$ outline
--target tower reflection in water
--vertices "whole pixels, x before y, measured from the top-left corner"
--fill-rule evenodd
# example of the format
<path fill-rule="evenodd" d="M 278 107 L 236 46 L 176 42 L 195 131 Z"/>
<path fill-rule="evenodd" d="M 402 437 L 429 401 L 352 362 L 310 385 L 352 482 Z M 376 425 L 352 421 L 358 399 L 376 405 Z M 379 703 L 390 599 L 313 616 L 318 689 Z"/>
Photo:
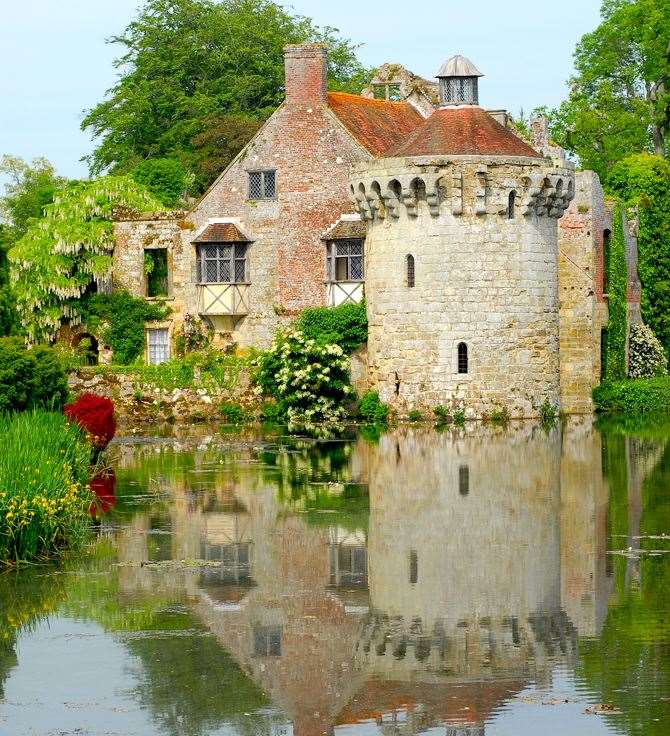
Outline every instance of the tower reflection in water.
<path fill-rule="evenodd" d="M 321 482 L 313 464 L 331 460 L 289 450 L 259 459 L 252 454 L 232 472 L 211 470 L 204 459 L 202 483 L 197 472 L 171 478 L 171 558 L 207 560 L 201 569 L 168 574 L 135 567 L 121 568 L 127 593 L 156 586 L 181 587 L 192 609 L 250 678 L 265 691 L 284 717 L 268 720 L 268 731 L 310 736 L 325 733 L 420 733 L 439 725 L 450 736 L 482 736 L 488 720 L 530 684 L 549 689 L 556 669 L 574 667 L 578 636 L 596 636 L 602 625 L 612 581 L 606 562 L 607 492 L 602 476 L 600 436 L 586 423 L 576 424 L 560 435 L 522 426 L 504 433 L 480 428 L 475 434 L 401 430 L 385 433 L 376 445 L 358 439 L 336 471 L 325 467 Z M 127 561 L 151 558 L 136 540 L 148 537 L 133 530 L 120 548 Z M 310 466 L 308 482 L 300 462 Z"/>

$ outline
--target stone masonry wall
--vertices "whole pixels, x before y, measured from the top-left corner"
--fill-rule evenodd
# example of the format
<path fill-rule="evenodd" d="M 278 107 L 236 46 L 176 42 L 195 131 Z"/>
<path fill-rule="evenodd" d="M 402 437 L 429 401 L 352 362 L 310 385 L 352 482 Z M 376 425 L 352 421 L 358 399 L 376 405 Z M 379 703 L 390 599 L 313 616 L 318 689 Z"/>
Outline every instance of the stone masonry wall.
<path fill-rule="evenodd" d="M 543 401 L 559 402 L 557 235 L 556 220 L 571 197 L 572 171 L 545 170 L 545 162 L 532 159 L 473 161 L 465 160 L 418 165 L 399 158 L 358 166 L 351 179 L 361 209 L 370 221 L 366 243 L 366 299 L 368 307 L 370 380 L 379 389 L 381 398 L 403 408 L 444 406 L 465 409 L 467 416 L 481 416 L 504 406 L 516 417 L 536 416 Z M 468 346 L 468 374 L 458 373 L 457 348 L 462 341 Z M 411 179 L 417 175 L 426 179 L 427 195 L 413 200 Z M 406 282 L 406 255 L 415 256 L 415 286 L 411 289 Z M 385 186 L 395 176 L 402 181 L 401 203 Z M 507 218 L 508 192 L 518 192 L 514 219 Z M 373 194 L 381 181 L 382 197 Z M 366 189 L 365 202 L 361 202 L 360 187 Z"/>
<path fill-rule="evenodd" d="M 607 302 L 604 293 L 604 232 L 612 230 L 611 217 L 605 206 L 603 191 L 597 175 L 590 170 L 576 173 L 575 182 L 575 197 L 559 224 L 559 270 L 561 397 L 561 407 L 567 413 L 590 413 L 593 409 L 591 390 L 600 381 L 601 361 L 601 332 L 607 322 Z"/>

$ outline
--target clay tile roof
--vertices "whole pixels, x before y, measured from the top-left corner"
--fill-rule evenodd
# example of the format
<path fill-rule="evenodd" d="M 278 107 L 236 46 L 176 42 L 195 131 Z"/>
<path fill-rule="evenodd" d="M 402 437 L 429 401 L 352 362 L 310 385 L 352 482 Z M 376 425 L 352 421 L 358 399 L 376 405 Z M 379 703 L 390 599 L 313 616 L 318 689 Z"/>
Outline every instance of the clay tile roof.
<path fill-rule="evenodd" d="M 436 111 L 419 127 L 414 130 L 404 141 L 388 149 L 385 155 L 391 157 L 436 155 L 497 155 L 542 158 L 540 154 L 481 108 L 472 106 L 463 107 L 443 108 Z"/>
<path fill-rule="evenodd" d="M 199 236 L 192 241 L 195 243 L 217 243 L 240 242 L 250 242 L 248 237 L 243 234 L 234 223 L 227 222 L 225 223 L 210 223 Z"/>
<path fill-rule="evenodd" d="M 366 223 L 362 221 L 359 217 L 355 219 L 347 217 L 343 217 L 322 234 L 322 240 L 334 240 L 363 239 L 366 237 Z"/>
<path fill-rule="evenodd" d="M 372 99 L 350 94 L 332 92 L 327 95 L 330 108 L 358 142 L 374 156 L 381 156 L 389 147 L 397 145 L 422 123 L 424 119 L 417 110 L 407 103 Z"/>

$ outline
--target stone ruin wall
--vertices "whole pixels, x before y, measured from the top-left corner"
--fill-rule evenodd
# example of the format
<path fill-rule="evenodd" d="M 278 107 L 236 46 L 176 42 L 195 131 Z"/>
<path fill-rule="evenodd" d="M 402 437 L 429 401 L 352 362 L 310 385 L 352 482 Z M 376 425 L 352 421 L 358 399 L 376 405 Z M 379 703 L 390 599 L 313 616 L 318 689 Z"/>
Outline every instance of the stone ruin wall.
<path fill-rule="evenodd" d="M 571 168 L 555 169 L 533 159 L 463 158 L 448 160 L 390 159 L 356 167 L 352 176 L 352 193 L 362 216 L 369 221 L 366 245 L 366 294 L 369 322 L 368 357 L 371 383 L 378 388 L 382 399 L 402 409 L 445 406 L 451 410 L 464 409 L 467 415 L 479 417 L 505 406 L 514 417 L 535 417 L 543 401 L 559 402 L 557 235 L 556 221 L 572 197 L 573 175 Z M 469 373 L 458 374 L 457 346 L 462 341 L 468 345 Z M 416 287 L 406 286 L 406 254 L 415 257 Z M 420 176 L 426 184 L 426 195 L 417 197 L 411 181 Z M 508 194 L 517 191 L 514 219 L 507 219 Z M 394 180 L 401 184 L 400 198 L 389 187 Z"/>

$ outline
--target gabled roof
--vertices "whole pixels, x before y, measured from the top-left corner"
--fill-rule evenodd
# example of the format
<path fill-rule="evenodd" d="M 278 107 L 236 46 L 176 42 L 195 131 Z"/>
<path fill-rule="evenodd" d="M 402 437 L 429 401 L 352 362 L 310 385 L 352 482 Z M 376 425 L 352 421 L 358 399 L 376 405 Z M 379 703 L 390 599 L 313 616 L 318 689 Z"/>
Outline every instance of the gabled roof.
<path fill-rule="evenodd" d="M 359 143 L 375 157 L 381 156 L 389 147 L 397 145 L 414 130 L 419 127 L 424 120 L 417 110 L 408 103 L 372 99 L 346 93 L 332 92 L 328 94 L 328 105 L 342 123 Z"/>
<path fill-rule="evenodd" d="M 385 152 L 385 156 L 394 157 L 436 155 L 497 155 L 542 158 L 535 150 L 481 108 L 476 106 L 463 106 L 459 107 L 440 108 L 401 142 L 391 147 Z"/>
<path fill-rule="evenodd" d="M 210 222 L 197 236 L 192 242 L 195 243 L 231 243 L 238 242 L 245 243 L 252 242 L 250 238 L 244 233 L 239 228 L 236 224 L 230 221 L 223 221 L 219 222 Z"/>

